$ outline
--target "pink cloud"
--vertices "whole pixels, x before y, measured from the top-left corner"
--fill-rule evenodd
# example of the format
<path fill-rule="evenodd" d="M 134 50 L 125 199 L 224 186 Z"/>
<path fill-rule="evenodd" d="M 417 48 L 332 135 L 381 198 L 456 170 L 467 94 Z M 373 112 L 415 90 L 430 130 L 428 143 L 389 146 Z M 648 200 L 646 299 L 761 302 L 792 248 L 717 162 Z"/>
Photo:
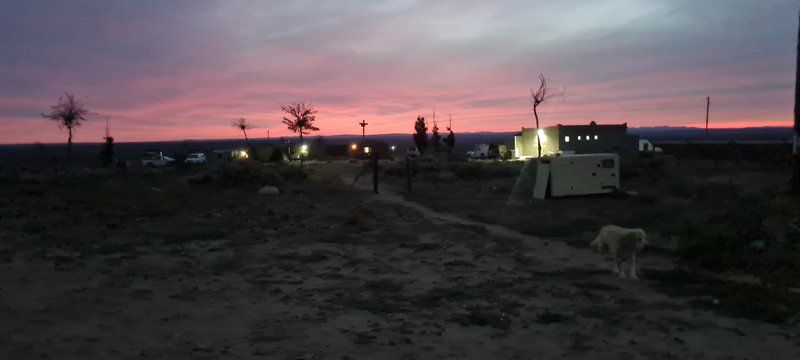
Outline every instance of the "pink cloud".
<path fill-rule="evenodd" d="M 416 115 L 430 115 L 434 107 L 442 122 L 452 113 L 455 131 L 511 131 L 534 125 L 527 94 L 541 71 L 558 87 L 566 87 L 565 97 L 553 99 L 542 108 L 542 124 L 607 123 L 627 122 L 630 126 L 691 125 L 704 121 L 705 96 L 712 96 L 712 124 L 717 127 L 789 124 L 792 116 L 791 51 L 795 33 L 793 16 L 782 17 L 781 5 L 772 10 L 754 4 L 722 9 L 731 12 L 718 21 L 735 23 L 743 17 L 769 13 L 775 20 L 752 23 L 740 37 L 731 37 L 729 23 L 717 28 L 695 21 L 706 11 L 716 12 L 720 8 L 637 8 L 617 23 L 612 19 L 597 20 L 596 31 L 582 31 L 593 24 L 564 22 L 543 40 L 535 38 L 531 21 L 521 21 L 531 10 L 525 2 L 510 6 L 463 2 L 464 12 L 450 5 L 378 4 L 367 5 L 323 3 L 309 9 L 290 4 L 205 5 L 197 9 L 180 5 L 107 5 L 100 2 L 78 15 L 72 7 L 61 9 L 63 17 L 94 21 L 69 30 L 54 22 L 34 27 L 31 20 L 54 10 L 28 5 L 5 5 L 17 20 L 0 19 L 0 40 L 6 55 L 0 58 L 0 143 L 62 142 L 66 136 L 53 123 L 39 117 L 66 90 L 88 98 L 87 105 L 97 115 L 76 131 L 76 141 L 101 141 L 107 119 L 118 141 L 236 138 L 239 132 L 229 124 L 232 118 L 245 117 L 258 126 L 257 135 L 291 136 L 281 124 L 280 104 L 305 100 L 318 106 L 321 135 L 361 132 L 356 122 L 366 118 L 371 133 L 410 133 Z M 308 13 L 314 24 L 295 24 L 287 14 Z M 682 17 L 673 21 L 660 21 L 665 14 Z M 554 16 L 559 16 L 560 5 L 553 5 Z M 183 14 L 178 21 L 168 14 Z M 592 14 L 579 14 L 589 22 Z"/>

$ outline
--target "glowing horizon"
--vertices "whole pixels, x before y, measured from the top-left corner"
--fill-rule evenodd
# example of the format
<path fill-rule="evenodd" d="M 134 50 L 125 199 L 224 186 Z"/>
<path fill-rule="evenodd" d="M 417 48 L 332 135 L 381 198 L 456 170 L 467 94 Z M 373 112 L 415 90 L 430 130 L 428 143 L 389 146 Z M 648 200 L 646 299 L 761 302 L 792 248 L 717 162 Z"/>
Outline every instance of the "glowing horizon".
<path fill-rule="evenodd" d="M 661 2 L 626 0 L 544 2 L 504 1 L 491 4 L 475 0 L 431 4 L 417 1 L 342 2 L 184 1 L 136 3 L 87 0 L 72 4 L 31 1 L 0 3 L 0 122 L 0 143 L 64 143 L 67 134 L 41 116 L 66 91 L 84 98 L 94 116 L 75 132 L 74 142 L 101 142 L 107 119 L 118 142 L 237 138 L 241 132 L 229 124 L 234 118 L 245 117 L 254 125 L 253 138 L 292 136 L 281 124 L 280 104 L 306 100 L 318 106 L 319 135 L 360 134 L 359 120 L 367 119 L 369 134 L 410 133 L 417 115 L 430 116 L 435 107 L 440 131 L 444 132 L 451 113 L 455 132 L 512 131 L 534 126 L 528 95 L 539 73 L 545 74 L 553 87 L 565 87 L 565 97 L 553 99 L 542 107 L 541 125 L 627 122 L 631 127 L 672 126 L 705 126 L 705 96 L 712 97 L 710 128 L 777 126 L 792 126 L 794 55 L 796 47 L 796 3 L 786 0 L 763 3 L 733 1 L 724 5 L 683 1 Z M 301 15 L 316 20 L 297 25 L 292 19 Z"/>

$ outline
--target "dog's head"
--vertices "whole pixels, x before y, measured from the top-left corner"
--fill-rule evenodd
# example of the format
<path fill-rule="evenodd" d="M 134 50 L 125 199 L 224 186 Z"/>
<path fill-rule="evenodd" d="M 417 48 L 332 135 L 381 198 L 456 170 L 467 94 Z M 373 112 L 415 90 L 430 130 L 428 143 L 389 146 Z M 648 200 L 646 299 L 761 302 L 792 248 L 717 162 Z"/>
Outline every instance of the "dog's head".
<path fill-rule="evenodd" d="M 644 230 L 640 228 L 638 228 L 631 232 L 631 236 L 636 240 L 636 245 L 637 249 L 641 250 L 643 248 L 647 245 L 649 245 L 649 242 L 647 240 L 646 234 Z"/>

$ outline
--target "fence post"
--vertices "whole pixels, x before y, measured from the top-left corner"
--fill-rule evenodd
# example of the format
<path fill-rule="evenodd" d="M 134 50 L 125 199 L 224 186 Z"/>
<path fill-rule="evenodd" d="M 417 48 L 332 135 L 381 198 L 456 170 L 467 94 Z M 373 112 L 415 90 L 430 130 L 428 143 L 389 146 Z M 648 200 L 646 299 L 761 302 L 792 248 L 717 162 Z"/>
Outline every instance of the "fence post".
<path fill-rule="evenodd" d="M 377 151 L 373 151 L 372 155 L 373 175 L 373 192 L 378 195 L 378 172 L 379 174 L 378 167 L 378 156 Z"/>
<path fill-rule="evenodd" d="M 406 170 L 407 186 L 407 190 L 408 192 L 412 192 L 411 168 L 411 158 L 407 156 L 406 159 Z"/>

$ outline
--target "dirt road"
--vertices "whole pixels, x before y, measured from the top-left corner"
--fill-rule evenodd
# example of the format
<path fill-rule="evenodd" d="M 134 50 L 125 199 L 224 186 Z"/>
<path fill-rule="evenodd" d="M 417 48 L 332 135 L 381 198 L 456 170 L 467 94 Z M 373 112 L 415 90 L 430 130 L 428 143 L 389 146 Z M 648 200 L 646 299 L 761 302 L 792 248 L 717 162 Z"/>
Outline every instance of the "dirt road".
<path fill-rule="evenodd" d="M 151 207 L 128 204 L 123 217 L 132 221 L 111 227 L 86 196 L 71 200 L 75 210 L 69 215 L 82 221 L 59 222 L 60 227 L 24 232 L 25 217 L 44 216 L 30 211 L 61 211 L 60 192 L 34 197 L 26 192 L 6 192 L 4 234 L 31 248 L 19 247 L 10 262 L 0 264 L 0 358 L 17 359 L 46 358 L 69 359 L 101 358 L 302 359 L 507 359 L 554 358 L 619 359 L 786 359 L 800 357 L 798 329 L 720 316 L 694 307 L 685 298 L 671 298 L 651 288 L 647 270 L 671 266 L 663 259 L 645 254 L 641 261 L 645 270 L 641 282 L 616 279 L 603 258 L 584 250 L 433 211 L 388 193 L 378 195 L 336 184 L 321 171 L 319 177 L 270 197 L 256 196 L 257 187 L 225 190 L 214 184 L 191 186 L 154 177 L 141 185 L 124 185 L 134 199 L 152 195 L 154 183 L 159 187 L 157 203 L 170 208 L 169 217 L 152 216 Z M 63 243 L 56 247 L 40 245 L 58 233 L 96 234 L 96 244 L 85 248 Z M 188 200 L 205 196 L 214 201 L 187 207 Z M 22 210 L 27 201 L 35 201 L 39 206 Z M 106 247 L 111 240 L 130 245 Z M 97 200 L 107 208 L 113 205 L 105 198 Z M 90 186 L 103 192 L 104 181 Z"/>

